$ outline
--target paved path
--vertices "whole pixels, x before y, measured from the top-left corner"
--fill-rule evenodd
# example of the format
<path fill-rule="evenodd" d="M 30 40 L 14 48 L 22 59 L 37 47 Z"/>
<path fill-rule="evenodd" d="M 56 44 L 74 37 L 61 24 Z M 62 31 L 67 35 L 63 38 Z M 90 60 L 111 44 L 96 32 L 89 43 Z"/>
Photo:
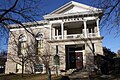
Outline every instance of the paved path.
<path fill-rule="evenodd" d="M 82 71 L 80 72 L 75 72 L 69 75 L 70 80 L 89 80 L 89 73 L 86 71 Z"/>
<path fill-rule="evenodd" d="M 101 75 L 103 74 L 96 75 L 93 73 L 91 73 L 91 76 L 89 75 L 90 73 L 86 71 L 78 71 L 80 72 L 75 72 L 69 75 L 70 80 L 120 80 L 120 75 Z"/>

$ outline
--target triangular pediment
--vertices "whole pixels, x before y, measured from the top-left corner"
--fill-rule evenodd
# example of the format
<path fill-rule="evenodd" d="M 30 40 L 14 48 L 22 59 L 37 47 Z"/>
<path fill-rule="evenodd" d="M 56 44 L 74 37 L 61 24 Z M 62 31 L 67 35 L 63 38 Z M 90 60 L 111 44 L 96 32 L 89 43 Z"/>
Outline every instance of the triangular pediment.
<path fill-rule="evenodd" d="M 69 13 L 73 14 L 72 13 L 84 12 L 89 11 L 93 11 L 100 10 L 100 9 L 93 7 L 83 4 L 73 1 L 70 2 L 55 10 L 48 15 L 57 14 L 71 14 Z"/>
<path fill-rule="evenodd" d="M 49 14 L 43 16 L 45 20 L 46 19 L 56 18 L 65 17 L 79 15 L 83 15 L 92 14 L 99 13 L 97 14 L 102 13 L 102 10 L 97 8 L 93 7 L 83 4 L 73 1 L 72 1 L 68 3 L 55 10 Z"/>

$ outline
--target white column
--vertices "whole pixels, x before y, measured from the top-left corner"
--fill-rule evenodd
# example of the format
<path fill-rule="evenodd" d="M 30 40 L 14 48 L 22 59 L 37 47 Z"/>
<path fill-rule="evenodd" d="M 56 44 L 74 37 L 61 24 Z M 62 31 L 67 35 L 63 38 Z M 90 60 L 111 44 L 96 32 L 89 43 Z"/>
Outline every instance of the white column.
<path fill-rule="evenodd" d="M 55 40 L 55 28 L 52 28 L 52 36 Z"/>
<path fill-rule="evenodd" d="M 100 37 L 100 32 L 99 21 L 99 17 L 96 21 L 97 25 L 97 29 L 98 37 Z"/>
<path fill-rule="evenodd" d="M 84 28 L 85 38 L 87 38 L 87 26 L 86 22 L 88 21 L 84 20 Z"/>
<path fill-rule="evenodd" d="M 93 33 L 93 29 L 91 27 L 91 33 Z"/>
<path fill-rule="evenodd" d="M 52 38 L 52 24 L 50 22 L 50 41 Z"/>
<path fill-rule="evenodd" d="M 56 33 L 57 39 L 59 38 L 58 35 L 58 29 L 56 29 Z"/>
<path fill-rule="evenodd" d="M 64 39 L 68 38 L 67 37 L 67 30 L 64 30 Z"/>
<path fill-rule="evenodd" d="M 61 30 L 62 40 L 64 37 L 64 25 L 63 24 L 65 23 L 61 22 Z"/>

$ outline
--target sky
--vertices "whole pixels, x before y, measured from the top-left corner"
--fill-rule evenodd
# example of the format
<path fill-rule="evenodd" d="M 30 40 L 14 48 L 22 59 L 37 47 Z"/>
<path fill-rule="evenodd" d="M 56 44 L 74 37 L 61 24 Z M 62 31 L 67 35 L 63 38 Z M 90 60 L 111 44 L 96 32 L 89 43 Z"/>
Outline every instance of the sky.
<path fill-rule="evenodd" d="M 102 28 L 101 31 L 101 35 L 104 36 L 103 41 L 103 46 L 107 47 L 107 48 L 111 49 L 111 51 L 117 52 L 118 49 L 120 49 L 120 45 L 119 40 L 120 42 L 120 36 L 115 37 L 114 30 L 110 33 L 105 29 L 107 28 Z M 42 0 L 41 0 L 40 5 L 39 5 L 41 10 L 40 11 L 47 13 L 49 13 L 63 5 L 68 2 L 72 0 Z M 6 32 L 4 34 L 3 30 L 4 32 L 4 28 L 1 28 L 1 25 L 0 28 L 0 37 L 1 35 L 0 40 L 0 52 L 4 50 L 7 50 L 8 44 L 8 37 L 7 39 L 8 35 Z M 91 5 L 94 3 L 92 1 L 94 0 L 73 0 L 74 1 L 78 2 L 88 5 L 92 6 Z M 0 4 L 2 1 L 3 0 L 0 0 Z M 42 17 L 41 15 L 40 17 Z"/>
<path fill-rule="evenodd" d="M 3 51 L 7 51 L 8 47 L 7 49 L 8 45 L 8 36 L 9 32 L 6 30 L 7 29 L 1 26 L 0 27 L 0 52 Z"/>

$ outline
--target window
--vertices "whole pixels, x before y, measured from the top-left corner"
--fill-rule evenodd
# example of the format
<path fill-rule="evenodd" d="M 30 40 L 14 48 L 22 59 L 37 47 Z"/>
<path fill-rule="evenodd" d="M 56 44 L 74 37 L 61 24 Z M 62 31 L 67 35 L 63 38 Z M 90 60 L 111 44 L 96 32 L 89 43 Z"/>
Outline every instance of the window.
<path fill-rule="evenodd" d="M 44 44 L 43 46 L 43 34 L 39 32 L 36 34 L 36 47 L 35 45 L 36 49 L 36 53 L 38 54 L 39 49 L 43 48 Z"/>
<path fill-rule="evenodd" d="M 94 53 L 95 51 L 95 46 L 93 42 L 92 44 L 92 49 Z"/>
<path fill-rule="evenodd" d="M 56 45 L 56 54 L 58 54 L 58 45 Z"/>
<path fill-rule="evenodd" d="M 36 40 L 42 40 L 43 38 L 43 34 L 39 32 L 36 34 Z"/>
<path fill-rule="evenodd" d="M 38 48 L 43 48 L 43 40 L 39 40 L 37 41 L 38 45 Z"/>
<path fill-rule="evenodd" d="M 20 64 L 16 64 L 16 72 L 20 72 L 18 71 L 22 70 L 22 66 Z"/>
<path fill-rule="evenodd" d="M 19 37 L 19 38 L 18 42 L 19 40 L 18 47 L 18 55 L 25 55 L 26 51 L 26 43 L 27 39 L 25 35 L 23 34 L 22 33 Z"/>
<path fill-rule="evenodd" d="M 38 32 L 36 36 L 37 44 L 38 49 L 39 48 L 43 48 L 43 34 L 39 32 L 39 34 Z"/>
<path fill-rule="evenodd" d="M 37 64 L 35 65 L 34 66 L 35 72 L 43 72 L 43 64 Z"/>
<path fill-rule="evenodd" d="M 19 42 L 25 42 L 27 39 L 25 35 L 23 34 L 22 33 L 19 37 Z"/>
<path fill-rule="evenodd" d="M 94 28 L 88 28 L 89 32 L 90 33 L 94 33 Z"/>

